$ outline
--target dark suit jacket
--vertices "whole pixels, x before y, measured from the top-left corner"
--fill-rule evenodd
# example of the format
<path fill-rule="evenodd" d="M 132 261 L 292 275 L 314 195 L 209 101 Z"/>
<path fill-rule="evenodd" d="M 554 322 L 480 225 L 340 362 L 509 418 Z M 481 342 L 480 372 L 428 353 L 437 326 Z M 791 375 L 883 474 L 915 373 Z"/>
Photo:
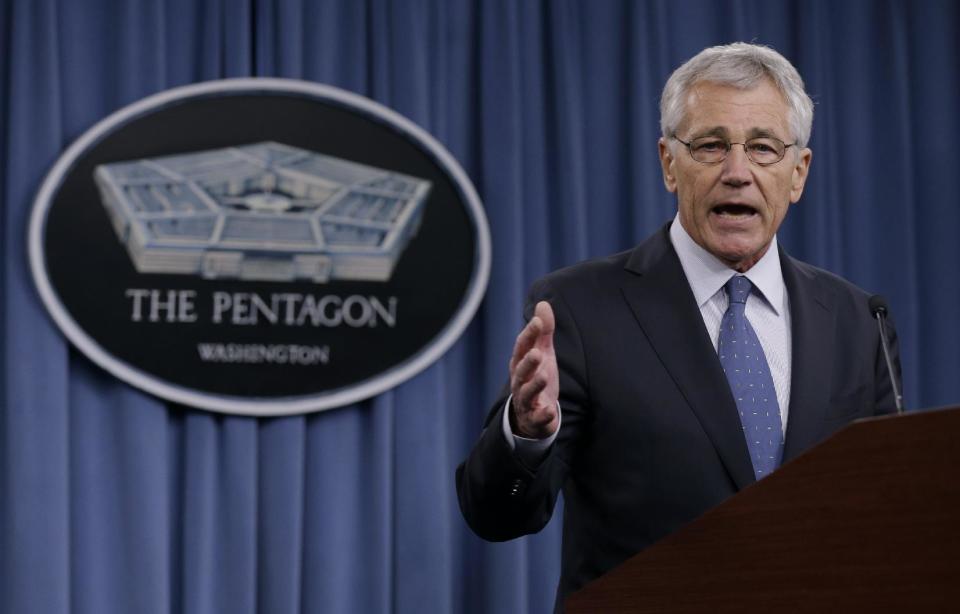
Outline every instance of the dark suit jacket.
<path fill-rule="evenodd" d="M 464 517 L 475 533 L 489 540 L 504 540 L 539 531 L 550 519 L 559 490 L 564 492 L 562 568 L 557 597 L 558 608 L 565 596 L 755 481 L 735 403 L 666 227 L 633 250 L 557 271 L 534 284 L 525 310 L 528 319 L 537 300 L 549 300 L 556 316 L 555 344 L 560 372 L 561 430 L 542 465 L 528 468 L 509 449 L 500 428 L 505 397 L 495 403 L 480 439 L 457 473 L 458 497 Z M 853 419 L 894 410 L 893 393 L 885 369 L 877 326 L 868 309 L 868 294 L 837 276 L 795 260 L 780 251 L 782 270 L 790 301 L 792 333 L 792 384 L 783 462 L 787 462 Z M 897 336 L 891 334 L 895 358 Z"/>

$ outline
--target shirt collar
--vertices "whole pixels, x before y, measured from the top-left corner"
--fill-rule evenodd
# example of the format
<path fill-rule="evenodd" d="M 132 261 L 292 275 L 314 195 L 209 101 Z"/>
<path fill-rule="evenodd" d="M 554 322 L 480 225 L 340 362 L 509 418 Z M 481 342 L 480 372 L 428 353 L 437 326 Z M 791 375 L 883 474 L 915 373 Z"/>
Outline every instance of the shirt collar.
<path fill-rule="evenodd" d="M 676 251 L 699 308 L 701 307 L 725 285 L 737 272 L 728 266 L 695 242 L 681 225 L 678 212 L 670 228 L 670 239 Z M 781 315 L 786 293 L 782 273 L 777 244 L 777 239 L 774 235 L 769 248 L 762 258 L 744 274 L 762 295 L 777 314 Z"/>

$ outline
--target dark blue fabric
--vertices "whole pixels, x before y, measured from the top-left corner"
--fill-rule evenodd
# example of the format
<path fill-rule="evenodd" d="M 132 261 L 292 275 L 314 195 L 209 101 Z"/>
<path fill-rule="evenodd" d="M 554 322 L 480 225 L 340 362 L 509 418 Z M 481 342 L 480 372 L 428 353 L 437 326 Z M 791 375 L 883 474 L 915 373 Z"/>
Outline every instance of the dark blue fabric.
<path fill-rule="evenodd" d="M 779 239 L 790 252 L 887 296 L 898 325 L 908 407 L 960 403 L 960 325 L 955 314 L 960 292 L 955 143 L 960 142 L 960 5 L 944 1 L 566 0 L 519 2 L 508 0 L 0 0 L 0 318 L 0 610 L 19 614 L 165 612 L 546 612 L 551 608 L 559 567 L 558 518 L 540 535 L 504 544 L 485 544 L 468 532 L 457 511 L 452 472 L 476 436 L 489 402 L 502 384 L 526 286 L 549 269 L 637 244 L 672 215 L 676 205 L 664 190 L 656 155 L 658 93 L 671 69 L 705 46 L 739 39 L 771 44 L 797 64 L 816 103 L 812 166 L 805 196 L 789 215 Z M 24 242 L 31 201 L 46 170 L 70 142 L 108 113 L 153 92 L 200 80 L 251 75 L 296 77 L 337 86 L 375 98 L 427 128 L 461 161 L 485 201 L 493 237 L 493 267 L 488 295 L 467 333 L 436 365 L 391 392 L 350 407 L 307 416 L 263 420 L 223 416 L 165 404 L 108 376 L 68 346 L 45 313 L 30 280 Z"/>

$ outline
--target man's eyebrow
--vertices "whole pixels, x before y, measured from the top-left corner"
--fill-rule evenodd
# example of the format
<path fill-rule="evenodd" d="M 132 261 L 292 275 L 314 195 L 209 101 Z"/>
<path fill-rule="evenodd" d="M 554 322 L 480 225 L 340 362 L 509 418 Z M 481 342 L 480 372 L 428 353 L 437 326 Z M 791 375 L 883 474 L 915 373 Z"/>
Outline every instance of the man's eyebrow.
<path fill-rule="evenodd" d="M 692 139 L 712 136 L 724 138 L 729 138 L 729 132 L 724 126 L 714 126 L 700 129 L 690 134 Z M 771 128 L 759 127 L 755 127 L 748 130 L 746 138 L 750 139 L 755 138 L 776 138 L 783 141 L 783 138 L 779 135 L 777 130 Z"/>
<path fill-rule="evenodd" d="M 751 128 L 748 133 L 748 138 L 760 138 L 767 137 L 776 138 L 782 140 L 777 131 L 772 129 L 766 128 Z"/>
<path fill-rule="evenodd" d="M 691 138 L 700 138 L 709 136 L 713 136 L 727 138 L 728 133 L 725 127 L 721 126 L 713 126 L 715 127 L 704 128 L 692 133 Z"/>

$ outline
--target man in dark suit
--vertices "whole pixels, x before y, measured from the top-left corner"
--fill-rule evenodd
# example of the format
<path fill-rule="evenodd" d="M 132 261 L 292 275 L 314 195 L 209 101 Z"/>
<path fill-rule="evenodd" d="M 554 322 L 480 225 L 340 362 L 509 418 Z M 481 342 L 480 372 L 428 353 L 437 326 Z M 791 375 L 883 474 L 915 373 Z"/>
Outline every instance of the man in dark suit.
<path fill-rule="evenodd" d="M 855 418 L 892 411 L 895 403 L 867 293 L 836 276 L 791 258 L 776 244 L 776 233 L 788 210 L 801 197 L 812 155 L 808 148 L 813 106 L 793 65 L 770 48 L 740 43 L 705 50 L 676 70 L 665 86 L 661 104 L 662 136 L 659 147 L 665 187 L 678 196 L 678 214 L 673 221 L 633 250 L 555 272 L 534 283 L 511 361 L 509 395 L 496 402 L 479 441 L 456 473 L 460 506 L 471 529 L 488 540 L 504 540 L 539 531 L 548 521 L 561 488 L 565 499 L 561 576 L 557 604 L 568 594 L 757 480 Z"/>

